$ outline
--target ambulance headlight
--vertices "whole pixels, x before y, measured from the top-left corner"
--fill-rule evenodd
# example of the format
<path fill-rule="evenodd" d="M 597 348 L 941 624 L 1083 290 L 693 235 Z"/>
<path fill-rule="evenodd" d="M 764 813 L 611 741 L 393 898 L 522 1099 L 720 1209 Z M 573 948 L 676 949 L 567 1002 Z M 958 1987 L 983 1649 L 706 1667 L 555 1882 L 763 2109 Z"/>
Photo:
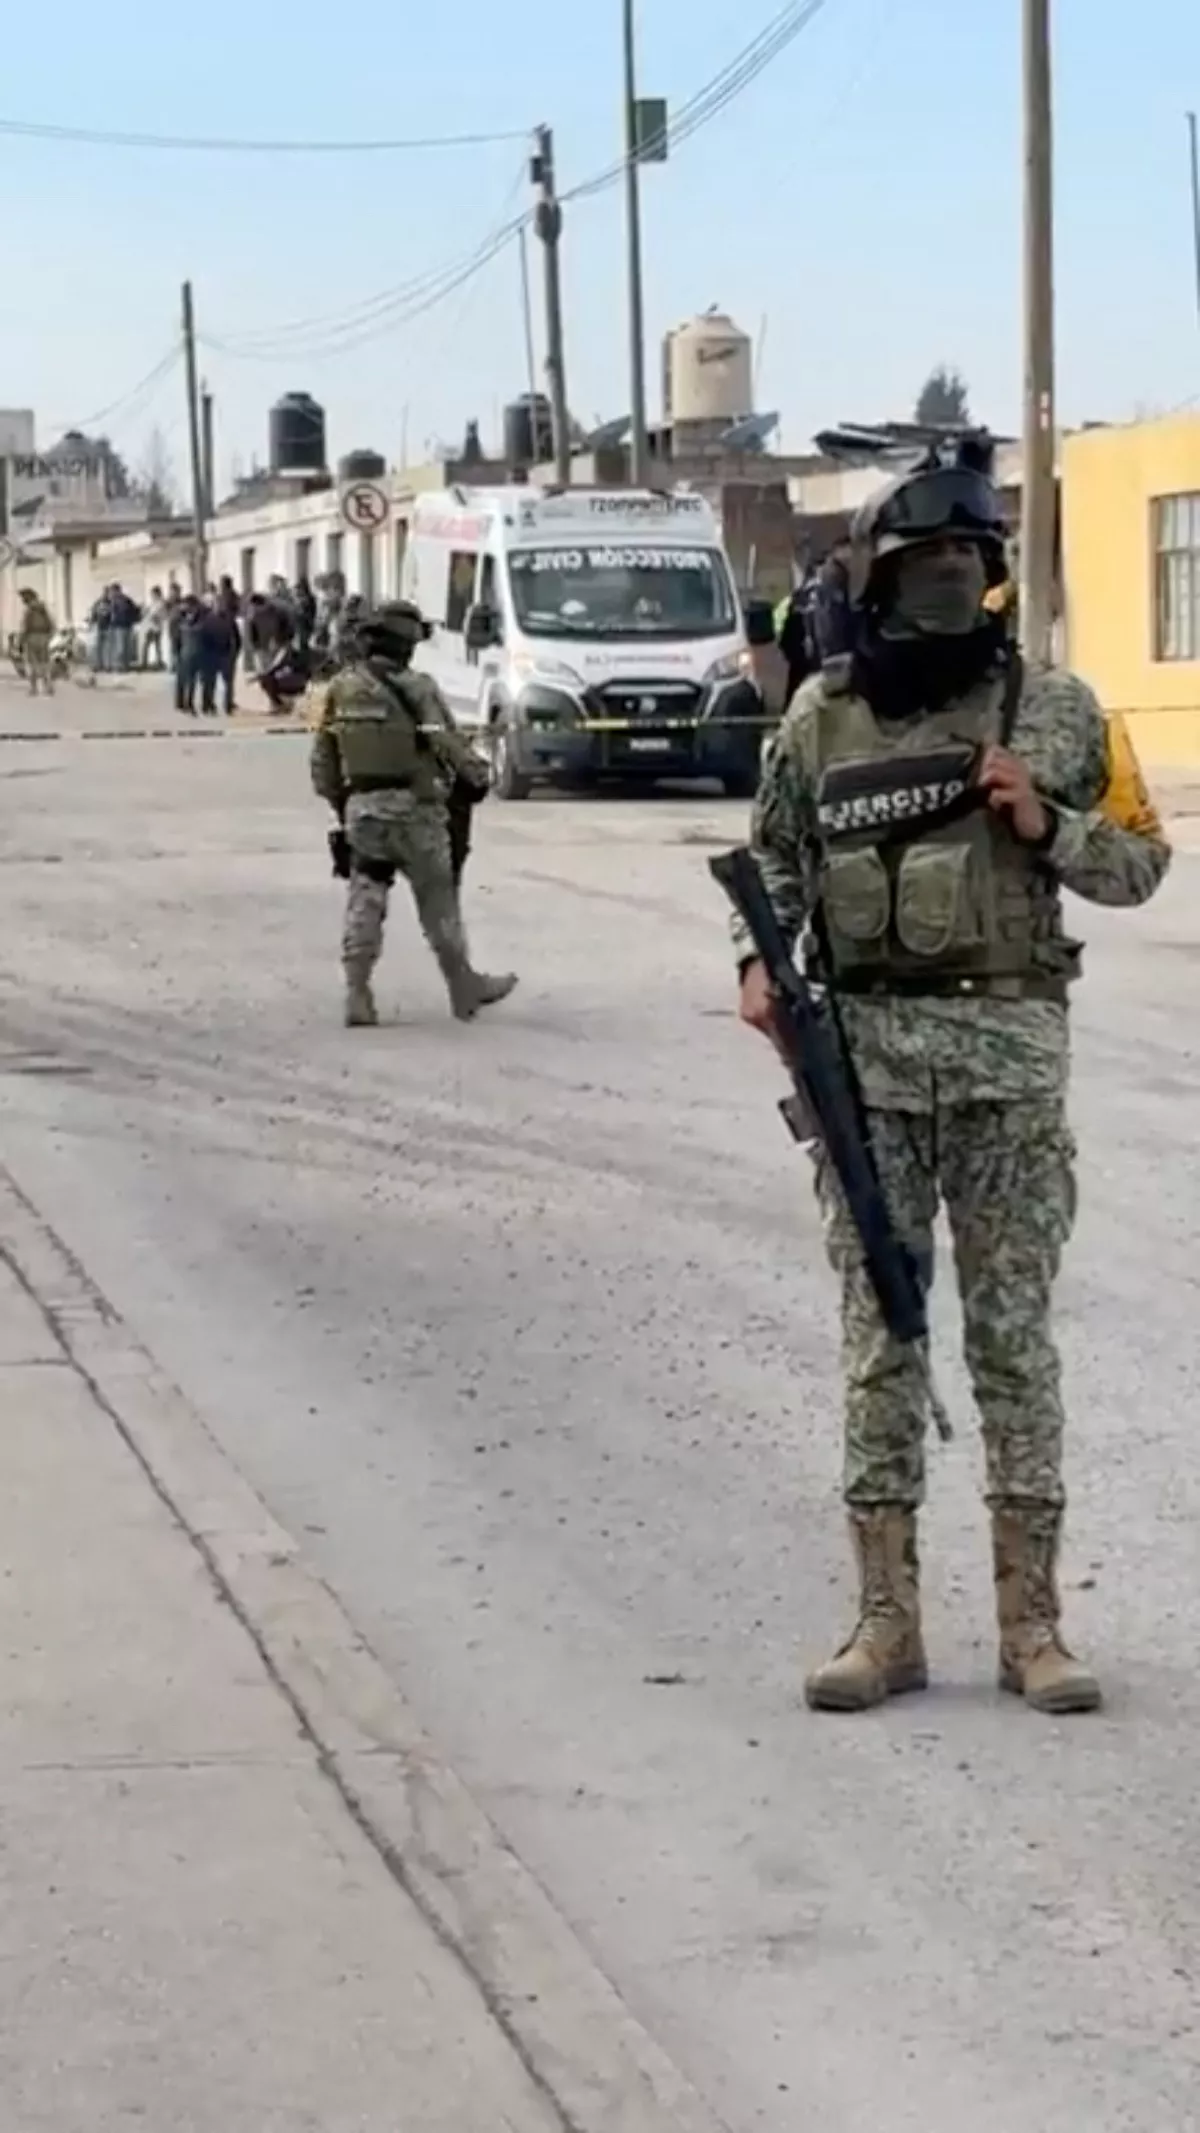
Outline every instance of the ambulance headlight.
<path fill-rule="evenodd" d="M 518 674 L 523 682 L 535 684 L 541 683 L 561 689 L 565 688 L 582 692 L 585 686 L 581 676 L 569 664 L 547 656 L 540 655 L 535 657 L 523 657 L 514 662 Z"/>
<path fill-rule="evenodd" d="M 735 651 L 722 656 L 711 665 L 704 676 L 704 686 L 712 686 L 745 678 L 750 671 L 748 654 L 743 651 Z"/>

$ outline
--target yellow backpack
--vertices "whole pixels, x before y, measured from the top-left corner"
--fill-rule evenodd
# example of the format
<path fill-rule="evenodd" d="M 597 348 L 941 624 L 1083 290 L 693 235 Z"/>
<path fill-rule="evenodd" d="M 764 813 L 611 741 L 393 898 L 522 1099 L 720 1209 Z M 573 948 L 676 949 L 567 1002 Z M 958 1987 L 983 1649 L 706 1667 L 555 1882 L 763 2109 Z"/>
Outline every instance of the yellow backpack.
<path fill-rule="evenodd" d="M 1159 836 L 1162 832 L 1161 820 L 1145 782 L 1124 716 L 1117 712 L 1106 714 L 1108 778 L 1100 810 L 1107 819 L 1118 827 L 1141 836 Z"/>

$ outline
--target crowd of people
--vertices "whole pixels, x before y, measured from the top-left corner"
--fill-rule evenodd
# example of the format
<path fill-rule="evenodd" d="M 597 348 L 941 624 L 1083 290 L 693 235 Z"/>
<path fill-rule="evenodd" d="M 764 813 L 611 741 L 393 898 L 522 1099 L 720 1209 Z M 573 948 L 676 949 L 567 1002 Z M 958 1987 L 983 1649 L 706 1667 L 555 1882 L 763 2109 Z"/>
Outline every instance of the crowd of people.
<path fill-rule="evenodd" d="M 271 577 L 266 591 L 239 594 L 227 575 L 200 594 L 184 591 L 172 575 L 165 587 L 152 586 L 142 608 L 117 583 L 106 587 L 89 614 L 92 668 L 96 673 L 171 672 L 176 710 L 194 716 L 230 715 L 235 709 L 238 671 L 260 684 L 274 713 L 288 710 L 324 659 L 336 656 L 340 632 L 360 604 L 356 596 L 347 596 L 341 574 L 331 573 L 315 588 L 303 577 L 292 586 L 280 575 Z"/>

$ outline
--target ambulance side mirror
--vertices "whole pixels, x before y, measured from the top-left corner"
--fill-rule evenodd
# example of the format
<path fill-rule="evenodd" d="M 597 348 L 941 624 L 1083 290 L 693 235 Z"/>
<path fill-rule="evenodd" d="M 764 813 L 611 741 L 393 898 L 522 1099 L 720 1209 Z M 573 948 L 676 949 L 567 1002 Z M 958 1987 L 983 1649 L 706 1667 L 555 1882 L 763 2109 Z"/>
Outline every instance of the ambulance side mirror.
<path fill-rule="evenodd" d="M 464 633 L 467 650 L 478 652 L 495 647 L 501 642 L 502 632 L 501 618 L 496 609 L 478 602 L 469 609 L 465 618 Z"/>
<path fill-rule="evenodd" d="M 770 602 L 758 599 L 751 599 L 745 603 L 743 612 L 745 632 L 748 645 L 757 648 L 773 645 L 776 641 L 774 613 Z"/>

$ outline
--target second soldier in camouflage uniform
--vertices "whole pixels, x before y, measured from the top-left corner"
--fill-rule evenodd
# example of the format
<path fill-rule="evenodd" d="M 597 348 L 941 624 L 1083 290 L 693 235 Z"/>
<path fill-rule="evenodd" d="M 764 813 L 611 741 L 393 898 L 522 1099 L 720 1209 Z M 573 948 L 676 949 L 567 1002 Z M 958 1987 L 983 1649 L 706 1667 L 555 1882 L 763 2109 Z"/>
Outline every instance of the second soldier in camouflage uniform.
<path fill-rule="evenodd" d="M 1161 882 L 1170 854 L 1149 804 L 1131 827 L 1104 811 L 1110 769 L 1106 722 L 1090 690 L 1069 672 L 1024 673 L 982 595 L 1005 574 L 999 501 L 980 467 L 932 465 L 893 485 L 859 514 L 853 571 L 859 649 L 803 684 L 766 762 L 754 813 L 753 844 L 771 900 L 789 938 L 823 936 L 879 1172 L 898 1232 L 929 1269 L 939 1197 L 948 1214 L 963 1314 L 965 1352 L 980 1412 L 993 1536 L 1002 1684 L 1046 1711 L 1089 1710 L 1101 1700 L 1095 1678 L 1070 1655 L 1060 1633 L 1056 1566 L 1064 1507 L 1060 1364 L 1050 1325 L 1051 1291 L 1074 1216 L 1073 1144 L 1064 1110 L 1068 1080 L 1067 984 L 1078 974 L 1081 953 L 1062 928 L 1061 889 L 1113 906 L 1141 904 Z M 816 1176 L 830 1256 L 841 1277 L 845 1405 L 844 1490 L 860 1581 L 859 1618 L 849 1642 L 807 1682 L 814 1708 L 860 1709 L 927 1680 L 919 1611 L 917 1513 L 923 1498 L 929 1384 L 919 1356 L 895 1343 L 883 1325 L 842 1194 L 822 1159 Z M 742 962 L 742 1018 L 769 1032 L 772 1006 L 761 963 Z"/>
<path fill-rule="evenodd" d="M 345 1020 L 349 1026 L 373 1025 L 378 1017 L 370 979 L 382 950 L 390 888 L 397 872 L 408 880 L 423 930 L 445 977 L 454 1014 L 462 1021 L 511 993 L 517 978 L 477 973 L 471 966 L 453 870 L 446 798 L 455 775 L 486 789 L 488 769 L 457 730 L 435 680 L 411 669 L 412 652 L 427 633 L 417 609 L 397 601 L 357 620 L 347 666 L 327 686 L 312 748 L 311 773 L 315 790 L 339 813 L 349 850 L 350 875 L 343 938 L 343 963 L 346 981 Z"/>

